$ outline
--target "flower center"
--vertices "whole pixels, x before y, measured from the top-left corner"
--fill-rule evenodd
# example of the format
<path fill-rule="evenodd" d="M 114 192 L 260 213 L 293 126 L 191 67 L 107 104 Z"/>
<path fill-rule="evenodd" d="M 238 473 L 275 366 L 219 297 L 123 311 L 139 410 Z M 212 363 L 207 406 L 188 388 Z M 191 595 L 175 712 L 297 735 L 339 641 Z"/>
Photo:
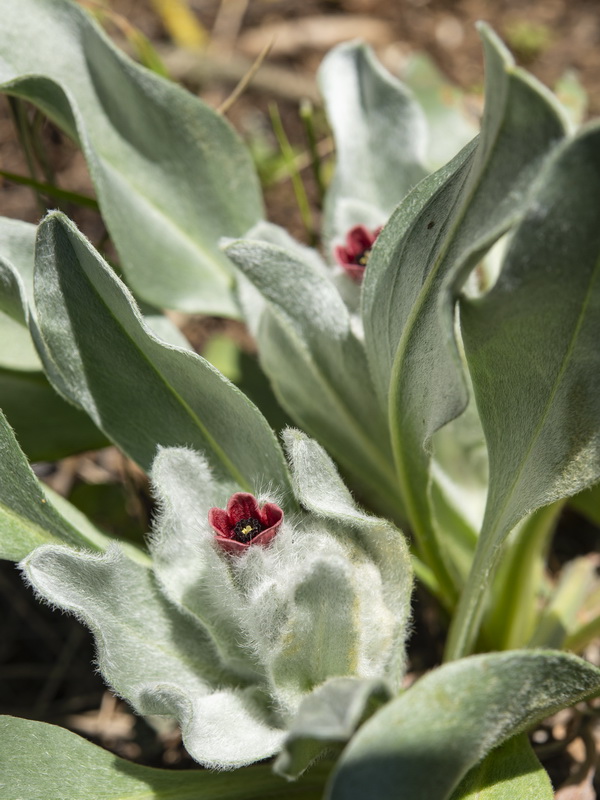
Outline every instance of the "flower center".
<path fill-rule="evenodd" d="M 354 260 L 356 264 L 362 266 L 366 267 L 371 252 L 371 248 L 367 248 L 356 256 Z"/>
<path fill-rule="evenodd" d="M 256 537 L 263 529 L 261 522 L 255 518 L 250 518 L 239 520 L 233 528 L 233 534 L 232 538 L 241 543 L 247 543 Z"/>

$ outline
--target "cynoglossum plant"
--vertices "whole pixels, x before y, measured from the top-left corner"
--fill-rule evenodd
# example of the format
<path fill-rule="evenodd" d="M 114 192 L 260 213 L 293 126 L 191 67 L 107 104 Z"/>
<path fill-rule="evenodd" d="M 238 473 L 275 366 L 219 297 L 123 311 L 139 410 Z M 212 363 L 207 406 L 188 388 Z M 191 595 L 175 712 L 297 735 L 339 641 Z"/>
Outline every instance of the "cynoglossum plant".
<path fill-rule="evenodd" d="M 39 228 L 38 270 L 45 280 L 38 285 L 36 311 L 44 359 L 77 385 L 83 402 L 102 419 L 112 408 L 115 435 L 142 459 L 150 429 L 167 444 L 185 437 L 203 447 L 206 459 L 180 448 L 163 450 L 152 471 L 163 508 L 148 555 L 134 550 L 124 552 L 114 545 L 105 556 L 49 544 L 34 550 L 23 562 L 27 576 L 42 596 L 84 618 L 97 636 L 99 665 L 110 684 L 140 711 L 175 715 L 181 722 L 189 750 L 205 763 L 235 766 L 281 750 L 277 770 L 291 777 L 299 774 L 323 750 L 338 750 L 373 711 L 397 691 L 402 665 L 410 578 L 403 539 L 389 525 L 359 513 L 322 449 L 298 432 L 287 437 L 293 472 L 290 482 L 273 437 L 267 435 L 259 414 L 228 381 L 205 378 L 214 374 L 197 355 L 159 343 L 143 325 L 125 288 L 64 218 L 54 214 Z M 431 766 L 451 757 L 452 771 L 434 794 L 428 767 L 406 774 L 406 797 L 447 797 L 449 785 L 458 788 L 462 775 L 493 747 L 558 707 L 600 691 L 597 670 L 569 656 L 541 651 L 512 654 L 509 668 L 501 655 L 462 661 L 454 689 L 456 725 L 469 707 L 481 725 L 469 724 L 470 735 L 449 752 L 456 730 L 431 741 Z M 45 539 L 103 551 L 108 545 L 65 505 L 57 509 L 36 483 L 7 426 L 3 433 L 2 540 L 24 553 Z M 221 510 L 241 487 L 281 507 L 285 516 L 264 517 L 265 530 L 281 525 L 264 551 L 259 542 L 240 555 L 221 550 Z M 439 688 L 436 682 L 416 695 L 423 725 L 418 736 L 400 729 L 393 748 L 410 762 L 415 742 L 430 739 L 439 722 Z M 220 786 L 240 798 L 278 789 L 277 779 L 250 771 L 246 788 L 225 776 Z M 123 765 L 107 765 L 94 750 L 86 755 L 105 791 L 120 791 Z M 176 414 L 169 397 L 192 398 L 201 391 L 204 403 L 167 425 L 159 423 L 160 411 Z M 42 735 L 50 748 L 60 747 L 61 733 L 43 730 L 9 742 L 21 753 L 30 753 Z M 395 758 L 382 764 L 372 788 L 374 797 L 387 797 L 389 780 L 396 780 Z M 328 790 L 333 796 L 354 797 L 345 776 L 355 763 L 352 750 Z M 379 726 L 358 749 L 369 764 L 382 749 Z M 503 726 L 492 726 L 499 693 L 516 694 L 520 701 L 502 714 Z M 113 375 L 99 359 L 107 339 L 122 368 Z M 80 770 L 61 763 L 63 782 L 81 792 Z M 538 797 L 550 796 L 544 773 L 528 762 Z M 305 796 L 321 797 L 324 775 L 309 779 Z M 521 740 L 512 774 L 528 759 L 528 745 Z M 477 700 L 456 690 L 461 685 L 479 685 Z M 219 791 L 209 778 L 194 785 L 197 791 Z M 156 415 L 146 416 L 145 395 L 155 397 Z M 177 780 L 170 787 L 177 797 L 189 790 Z M 231 529 L 250 520 L 231 516 L 226 517 Z M 391 702 L 407 702 L 420 683 Z M 146 791 L 157 775 L 138 775 Z M 118 408 L 127 397 L 127 427 Z M 22 731 L 20 723 L 8 720 L 6 730 Z M 23 797 L 38 789 L 28 778 Z M 484 726 L 486 743 L 475 749 L 472 741 L 481 739 Z M 166 368 L 166 354 L 181 368 Z M 506 681 L 499 690 L 496 672 Z"/>
<path fill-rule="evenodd" d="M 204 765 L 232 768 L 276 754 L 302 702 L 316 687 L 326 699 L 329 683 L 343 677 L 365 704 L 373 692 L 386 698 L 398 691 L 402 677 L 411 588 L 410 564 L 402 535 L 387 524 L 359 513 L 323 450 L 296 431 L 287 436 L 297 495 L 312 511 L 283 516 L 280 510 L 271 541 L 260 540 L 260 532 L 242 551 L 224 547 L 223 536 L 213 527 L 216 509 L 231 495 L 232 486 L 214 481 L 205 460 L 190 450 L 164 449 L 158 455 L 151 470 L 160 509 L 149 544 L 152 568 L 134 563 L 116 545 L 101 557 L 50 545 L 37 549 L 22 563 L 27 578 L 45 599 L 80 616 L 96 634 L 99 668 L 115 690 L 143 714 L 167 714 L 180 720 L 187 751 Z M 233 495 L 234 503 L 246 504 L 250 495 Z M 313 480 L 318 479 L 320 492 L 311 492 Z"/>
<path fill-rule="evenodd" d="M 282 244 L 236 241 L 225 250 L 268 302 L 266 308 L 255 302 L 245 304 L 258 340 L 262 363 L 288 413 L 328 447 L 373 504 L 410 524 L 418 555 L 434 575 L 421 573 L 449 609 L 453 609 L 470 573 L 458 620 L 454 622 L 449 653 L 471 650 L 484 606 L 481 595 L 508 531 L 538 508 L 577 492 L 598 480 L 595 444 L 582 451 L 573 436 L 594 442 L 599 418 L 586 399 L 596 396 L 594 370 L 583 376 L 577 365 L 580 353 L 596 358 L 580 337 L 594 317 L 596 232 L 558 225 L 554 197 L 565 197 L 564 215 L 587 195 L 566 179 L 565 163 L 581 164 L 597 152 L 598 132 L 593 126 L 571 139 L 561 111 L 548 92 L 520 69 L 493 34 L 483 26 L 487 73 L 486 105 L 480 138 L 466 146 L 447 166 L 425 178 L 401 201 L 380 233 L 376 234 L 385 217 L 385 202 L 369 191 L 372 175 L 383 171 L 378 150 L 366 138 L 364 158 L 345 158 L 344 137 L 352 138 L 353 128 L 335 120 L 347 112 L 337 90 L 337 76 L 352 63 L 353 84 L 365 91 L 353 103 L 361 143 L 362 122 L 375 139 L 389 103 L 372 112 L 377 96 L 394 88 L 355 45 L 333 52 L 325 63 L 321 81 L 340 146 L 337 174 L 347 180 L 334 180 L 328 202 L 334 207 L 340 182 L 346 187 L 337 199 L 343 208 L 353 209 L 332 251 L 340 262 L 338 281 L 358 291 L 358 269 L 368 260 L 360 293 L 360 317 L 343 301 L 348 295 L 323 277 L 327 270 Z M 483 372 L 473 371 L 478 408 L 467 406 L 467 371 L 472 369 L 469 349 L 463 354 L 460 327 L 467 331 L 480 300 L 463 299 L 464 319 L 457 317 L 458 299 L 469 274 L 496 239 L 517 229 L 497 288 L 480 305 L 488 310 L 497 301 L 506 275 L 528 268 L 530 277 L 509 280 L 506 297 L 521 289 L 522 316 L 499 312 L 493 334 L 488 331 L 489 312 L 483 315 L 475 339 L 502 342 L 486 361 L 485 374 L 497 377 L 484 408 L 479 402 Z M 523 286 L 543 280 L 554 297 L 564 298 L 560 264 L 572 264 L 583 240 L 588 254 L 578 261 L 582 295 L 573 300 L 571 321 L 556 307 L 549 337 L 544 325 L 528 338 L 528 307 L 540 308 L 539 295 L 528 295 Z M 486 471 L 482 426 L 488 443 L 527 460 L 536 452 L 536 470 L 522 464 L 499 468 L 494 454 L 490 480 L 502 482 L 502 500 L 489 493 L 486 525 L 477 546 Z M 523 540 L 538 542 L 527 555 L 533 570 L 552 530 L 552 517 L 537 514 L 514 535 L 513 552 L 524 555 Z M 569 409 L 580 421 L 564 430 L 563 447 L 550 443 L 559 428 L 547 426 L 557 400 L 582 378 L 587 387 Z M 516 619 L 535 603 L 529 576 L 516 592 L 524 602 L 512 605 Z M 550 225 L 559 260 L 546 253 L 534 219 L 542 207 L 541 231 Z M 515 515 L 489 531 L 492 503 L 508 503 Z M 485 633 L 493 647 L 506 640 L 496 621 Z M 509 488 L 516 471 L 528 485 L 526 502 L 518 485 Z M 505 417 L 515 436 L 515 448 L 499 420 Z M 595 167 L 586 191 L 597 191 Z M 525 349 L 521 357 L 512 346 L 515 336 Z M 405 112 L 414 136 L 416 118 Z M 293 273 L 294 295 L 285 289 Z M 367 164 L 363 181 L 357 164 Z M 477 547 L 477 567 L 469 570 Z M 354 204 L 346 195 L 354 190 Z"/>
<path fill-rule="evenodd" d="M 79 615 L 95 631 L 99 666 L 108 681 L 141 712 L 173 715 L 181 721 L 186 745 L 198 760 L 231 768 L 285 748 L 276 763 L 277 771 L 294 778 L 322 751 L 339 750 L 360 723 L 389 698 L 402 672 L 402 649 L 410 589 L 409 568 L 402 536 L 388 525 L 359 513 L 320 447 L 292 431 L 287 438 L 296 496 L 305 509 L 287 529 L 283 521 L 269 545 L 250 545 L 242 555 L 222 550 L 210 525 L 212 503 L 223 503 L 233 486 L 212 481 L 205 459 L 189 450 L 165 449 L 158 456 L 152 472 L 162 506 L 150 548 L 153 563 L 130 557 L 114 543 L 104 556 L 49 544 L 38 548 L 22 563 L 25 574 L 44 598 Z M 373 797 L 386 797 L 401 776 L 401 798 L 445 798 L 453 787 L 461 798 L 460 777 L 495 745 L 561 706 L 600 692 L 600 672 L 583 661 L 563 654 L 540 651 L 487 656 L 455 662 L 406 692 L 376 714 L 341 762 L 325 796 L 362 798 L 366 779 Z M 284 791 L 285 796 L 322 797 L 324 774 L 318 772 L 283 790 L 274 778 L 252 769 L 242 783 L 233 776 L 217 781 L 208 773 L 169 777 L 169 773 L 131 768 L 117 759 L 107 763 L 98 749 L 86 750 L 75 737 L 65 740 L 61 729 L 4 718 L 3 786 L 24 798 L 65 796 L 123 796 L 123 775 L 130 775 L 132 796 L 200 796 L 261 797 L 263 792 Z M 527 789 L 540 799 L 552 796 L 549 784 L 522 738 L 497 753 L 488 767 L 514 782 L 527 764 Z M 54 760 L 37 778 L 18 768 L 19 759 L 32 755 L 42 742 Z M 35 498 L 19 507 L 17 491 L 8 488 L 2 503 L 13 512 L 9 525 L 32 514 Z M 26 469 L 7 430 L 2 447 L 12 451 L 17 469 Z M 412 720 L 410 730 L 389 722 L 390 715 Z M 486 779 L 475 771 L 465 779 L 468 789 Z M 448 718 L 440 728 L 440 706 Z M 70 760 L 60 757 L 66 746 Z"/>
<path fill-rule="evenodd" d="M 202 763 L 234 767 L 278 752 L 277 771 L 293 778 L 326 749 L 337 750 L 353 737 L 324 795 L 337 798 L 371 796 L 458 800 L 483 782 L 488 769 L 512 780 L 530 772 L 532 782 L 518 790 L 546 800 L 552 789 L 519 733 L 556 709 L 600 692 L 598 671 L 577 658 L 543 650 L 460 658 L 401 692 L 409 581 L 404 541 L 391 525 L 358 510 L 320 445 L 336 457 L 364 504 L 411 525 L 419 555 L 419 574 L 452 612 L 466 583 L 452 628 L 449 654 L 458 657 L 474 647 L 483 595 L 500 552 L 521 571 L 503 570 L 487 595 L 486 641 L 521 646 L 578 641 L 569 572 L 549 605 L 536 636 L 535 579 L 559 500 L 597 480 L 597 287 L 598 128 L 592 126 L 569 138 L 559 109 L 545 89 L 516 67 L 498 39 L 484 26 L 488 95 L 481 136 L 431 176 L 424 167 L 423 116 L 411 96 L 359 45 L 346 45 L 330 55 L 321 73 L 326 102 L 338 144 L 338 167 L 325 204 L 325 259 L 263 220 L 253 170 L 239 139 L 222 119 L 182 90 L 130 64 L 74 4 L 7 0 L 1 67 L 7 92 L 33 100 L 82 144 L 129 282 L 138 293 L 162 305 L 234 314 L 243 309 L 274 387 L 287 410 L 320 444 L 289 433 L 290 473 L 276 438 L 257 407 L 203 359 L 173 343 L 174 332 L 155 336 L 113 271 L 63 215 L 53 213 L 38 226 L 33 269 L 33 229 L 26 226 L 8 236 L 0 271 L 2 306 L 28 335 L 51 385 L 153 476 L 162 506 L 148 550 L 113 547 L 86 519 L 39 487 L 6 423 L 1 427 L 0 540 L 4 557 L 19 559 L 39 594 L 84 618 L 97 636 L 99 664 L 109 683 L 143 713 L 166 713 L 180 719 L 188 748 Z M 205 776 L 177 782 L 139 772 L 125 788 L 120 772 L 128 770 L 69 740 L 96 772 L 106 797 L 154 785 L 156 794 L 254 796 L 283 791 L 275 779 L 248 768 L 248 784 Z M 463 298 L 461 289 L 493 241 L 509 231 L 511 235 L 498 281 L 488 294 L 477 282 Z M 31 755 L 38 734 L 56 750 L 64 735 L 12 721 L 5 730 L 31 734 L 14 748 Z M 61 761 L 72 795 L 102 795 Z M 37 784 L 17 782 L 20 796 L 46 796 L 43 779 L 57 781 L 53 768 Z M 322 796 L 323 775 L 316 782 L 294 784 L 290 796 Z M 487 479 L 482 427 L 489 451 L 490 477 L 485 523 L 479 536 Z M 469 379 L 478 402 L 466 405 Z M 21 46 L 33 34 L 40 47 Z M 508 602 L 510 593 L 529 602 Z"/>
<path fill-rule="evenodd" d="M 420 362 L 418 334 L 404 359 L 394 357 L 393 363 L 400 379 L 407 381 L 407 392 L 400 392 L 396 380 L 389 389 L 408 398 L 401 415 L 390 405 L 389 424 L 393 427 L 401 417 L 404 428 L 391 437 L 385 416 L 374 401 L 369 390 L 370 372 L 382 374 L 380 395 L 387 392 L 385 373 L 391 366 L 380 366 L 386 347 L 394 349 L 397 332 L 402 326 L 401 317 L 411 323 L 403 328 L 402 341 L 410 342 L 410 330 L 420 331 L 422 320 L 430 318 L 432 336 L 439 321 L 438 340 L 444 341 L 444 324 L 448 333 L 452 294 L 462 279 L 458 277 L 450 295 L 445 294 L 447 287 L 431 279 L 420 289 L 418 280 L 414 296 L 407 291 L 410 285 L 408 264 L 415 263 L 420 270 L 421 254 L 413 225 L 404 237 L 400 229 L 403 265 L 403 287 L 398 308 L 388 319 L 388 330 L 369 332 L 370 317 L 376 327 L 385 316 L 377 299 L 377 291 L 387 298 L 389 294 L 385 280 L 378 281 L 384 287 L 374 292 L 375 300 L 369 300 L 369 289 L 376 281 L 379 248 L 375 249 L 364 283 L 367 357 L 355 329 L 355 317 L 345 309 L 341 299 L 328 285 L 326 267 L 318 267 L 316 254 L 307 260 L 306 250 L 295 249 L 286 241 L 286 249 L 309 264 L 301 269 L 294 263 L 294 304 L 286 319 L 296 319 L 295 334 L 308 346 L 295 347 L 291 344 L 279 359 L 276 352 L 287 340 L 280 330 L 280 343 L 267 331 L 281 325 L 282 314 L 263 323 L 267 333 L 259 337 L 263 359 L 284 402 L 300 422 L 318 435 L 345 466 L 371 503 L 401 518 L 408 515 L 420 544 L 423 557 L 439 583 L 437 590 L 450 606 L 461 583 L 463 569 L 453 556 L 445 560 L 440 554 L 443 549 L 436 540 L 442 519 L 453 514 L 455 523 L 469 529 L 470 521 L 461 521 L 456 499 L 447 510 L 448 487 L 452 487 L 434 461 L 432 467 L 433 483 L 426 467 L 430 461 L 422 451 L 422 443 L 411 439 L 419 429 L 418 421 L 421 405 L 417 398 L 412 406 L 415 425 L 409 422 L 408 399 L 426 374 L 426 369 L 414 380 L 408 376 L 404 364 Z M 401 88 L 386 76 L 363 49 L 350 47 L 335 53 L 323 73 L 324 86 L 329 82 L 330 115 L 340 143 L 339 169 L 327 201 L 327 230 L 353 230 L 357 221 L 374 225 L 385 219 L 394 204 L 425 171 L 421 164 L 423 146 L 414 144 L 422 139 L 423 121 L 417 107 Z M 435 220 L 427 220 L 427 234 L 423 240 L 434 239 L 443 250 L 453 251 L 448 242 L 456 235 L 460 244 L 460 232 L 483 205 L 476 202 L 476 198 L 487 191 L 494 197 L 511 196 L 510 214 L 517 216 L 514 201 L 520 191 L 518 183 L 527 184 L 526 173 L 512 162 L 510 172 L 517 184 L 508 186 L 490 178 L 491 168 L 499 159 L 502 169 L 507 165 L 502 161 L 503 141 L 519 140 L 518 156 L 523 163 L 537 164 L 541 153 L 546 153 L 560 133 L 560 122 L 555 111 L 544 99 L 543 93 L 521 74 L 512 70 L 509 58 L 488 34 L 489 85 L 506 99 L 503 113 L 497 114 L 492 103 L 485 119 L 483 141 L 460 169 L 468 176 L 465 206 L 460 196 L 456 204 L 460 225 L 450 225 L 450 236 L 434 236 Z M 91 38 L 102 58 L 115 59 L 133 82 L 142 74 L 130 69 L 93 30 L 79 12 L 66 5 L 60 5 L 60 15 L 74 14 L 79 38 Z M 404 138 L 410 143 L 407 148 L 394 147 L 383 159 L 372 141 L 392 141 L 388 130 L 396 124 L 399 117 L 405 121 Z M 288 286 L 277 284 L 278 276 L 290 273 L 280 269 L 268 271 L 269 285 L 261 289 L 271 301 L 271 310 L 290 294 Z M 528 114 L 532 103 L 541 109 L 539 118 L 527 127 L 527 137 L 517 137 L 524 123 L 523 108 Z M 256 328 L 264 316 L 263 305 L 255 300 L 246 306 L 250 323 Z M 441 277 L 450 262 L 438 255 L 432 254 L 434 273 Z M 346 93 L 343 107 L 332 99 L 339 96 L 337 80 L 339 75 L 346 76 Z M 355 122 L 351 144 L 346 143 L 348 129 L 344 115 L 352 107 Z M 445 311 L 437 322 L 433 310 L 423 315 L 411 313 L 421 302 L 427 310 L 438 307 Z M 395 259 L 387 252 L 383 273 L 395 275 Z M 254 271 L 254 281 L 267 262 L 267 255 L 261 251 L 258 266 Z M 431 514 L 427 494 L 430 490 L 436 498 L 437 515 Z M 395 218 L 408 226 L 407 206 L 402 206 Z M 448 395 L 448 384 L 442 393 L 421 389 L 425 398 Z M 454 532 L 444 531 L 444 543 L 456 547 Z M 261 225 L 260 235 L 281 238 L 280 234 Z M 71 74 L 64 70 L 54 78 L 62 83 L 71 80 Z M 68 396 L 70 391 L 54 371 L 56 385 Z M 47 104 L 51 100 L 43 92 L 44 81 L 35 89 Z M 479 184 L 479 171 L 483 163 L 487 184 Z M 22 90 L 18 76 L 10 86 L 11 91 Z M 116 127 L 120 132 L 126 124 L 118 113 Z M 442 185 L 448 193 L 456 182 L 453 178 Z M 83 117 L 94 120 L 94 113 L 87 106 Z M 443 203 L 444 192 L 440 189 L 433 199 Z M 398 226 L 392 224 L 390 237 L 398 237 Z M 307 367 L 304 361 L 307 347 L 312 361 Z M 126 173 L 132 165 L 124 160 L 120 165 Z M 426 195 L 432 189 L 426 182 L 420 189 Z M 80 402 L 79 392 L 76 388 L 70 396 Z M 497 202 L 501 217 L 507 207 Z M 112 427 L 113 423 L 105 416 L 103 425 Z M 425 213 L 412 210 L 416 220 Z M 498 230 L 491 230 L 488 240 L 497 235 Z M 398 482 L 405 501 L 399 500 Z M 436 181 L 443 182 L 444 174 L 437 174 Z M 26 83 L 27 92 L 32 92 L 32 83 Z M 429 424 L 430 432 L 438 423 L 433 421 Z M 159 102 L 163 86 L 154 99 Z M 312 266 L 318 273 L 305 273 Z M 420 256 L 411 261 L 413 250 Z M 210 120 L 210 115 L 205 108 L 202 113 Z M 358 198 L 354 186 L 361 186 Z M 340 275 L 339 282 L 343 286 L 345 276 Z M 237 246 L 233 245 L 229 251 L 233 255 Z M 471 531 L 470 540 L 471 547 L 475 538 Z M 395 309 L 397 304 L 391 302 L 388 307 Z M 410 195 L 413 206 L 416 195 Z M 383 235 L 380 248 L 387 239 Z M 384 106 L 387 114 L 379 113 Z"/>

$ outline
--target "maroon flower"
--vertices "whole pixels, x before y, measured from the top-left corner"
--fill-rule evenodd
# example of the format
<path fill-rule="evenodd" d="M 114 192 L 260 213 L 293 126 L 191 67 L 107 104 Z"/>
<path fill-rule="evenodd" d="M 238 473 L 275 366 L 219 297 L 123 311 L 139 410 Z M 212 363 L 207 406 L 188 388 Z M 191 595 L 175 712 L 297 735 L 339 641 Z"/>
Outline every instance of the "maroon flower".
<path fill-rule="evenodd" d="M 230 553 L 240 554 L 251 545 L 258 544 L 264 546 L 268 545 L 276 534 L 283 520 L 283 511 L 279 506 L 273 503 L 266 503 L 260 509 L 254 496 L 244 492 L 239 492 L 232 495 L 227 504 L 227 509 L 213 508 L 209 510 L 208 519 L 210 524 L 216 532 L 216 540 L 221 548 Z"/>
<path fill-rule="evenodd" d="M 337 261 L 354 281 L 361 282 L 363 278 L 365 268 L 367 264 L 372 247 L 383 227 L 371 231 L 362 225 L 356 225 L 346 234 L 346 242 L 345 246 L 339 245 L 335 247 L 334 252 Z"/>

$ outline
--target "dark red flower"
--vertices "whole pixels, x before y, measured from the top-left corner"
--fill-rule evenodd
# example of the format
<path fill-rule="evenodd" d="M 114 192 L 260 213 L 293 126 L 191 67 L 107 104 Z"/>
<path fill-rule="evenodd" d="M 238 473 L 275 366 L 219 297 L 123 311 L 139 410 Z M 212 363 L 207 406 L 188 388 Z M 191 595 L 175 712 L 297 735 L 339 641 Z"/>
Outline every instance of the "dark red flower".
<path fill-rule="evenodd" d="M 363 225 L 357 225 L 350 229 L 346 236 L 346 242 L 345 246 L 339 245 L 335 247 L 334 252 L 337 261 L 346 271 L 351 278 L 357 282 L 361 282 L 363 278 L 365 268 L 367 264 L 372 247 L 383 227 L 371 231 Z"/>
<path fill-rule="evenodd" d="M 251 545 L 257 544 L 264 546 L 268 545 L 276 534 L 283 520 L 283 510 L 274 503 L 266 503 L 260 509 L 255 497 L 249 493 L 239 492 L 231 496 L 227 504 L 226 510 L 218 508 L 210 508 L 208 516 L 209 522 L 217 534 L 215 538 L 221 548 L 230 553 L 240 554 Z"/>

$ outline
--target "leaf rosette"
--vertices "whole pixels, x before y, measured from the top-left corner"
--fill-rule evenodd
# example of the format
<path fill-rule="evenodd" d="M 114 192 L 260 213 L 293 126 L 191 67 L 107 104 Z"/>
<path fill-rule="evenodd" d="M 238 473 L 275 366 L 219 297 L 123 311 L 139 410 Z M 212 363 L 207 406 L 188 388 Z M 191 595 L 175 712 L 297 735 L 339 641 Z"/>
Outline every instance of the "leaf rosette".
<path fill-rule="evenodd" d="M 174 716 L 181 725 L 184 742 L 192 757 L 206 766 L 231 769 L 278 753 L 303 702 L 317 689 L 322 697 L 339 694 L 339 681 L 344 678 L 344 696 L 367 707 L 373 691 L 381 695 L 383 684 L 388 694 L 398 691 L 404 668 L 404 649 L 412 584 L 408 551 L 402 534 L 387 523 L 360 513 L 323 450 L 296 430 L 286 434 L 296 496 L 304 510 L 287 513 L 270 541 L 232 551 L 222 548 L 209 521 L 210 510 L 223 505 L 238 486 L 214 478 L 204 457 L 188 448 L 163 448 L 154 461 L 152 476 L 159 507 L 149 544 L 152 560 L 150 569 L 131 560 L 117 544 L 101 555 L 54 545 L 39 547 L 22 564 L 28 580 L 44 599 L 79 616 L 95 633 L 98 665 L 107 682 L 140 713 Z M 258 500 L 294 508 L 275 492 L 266 491 Z"/>

